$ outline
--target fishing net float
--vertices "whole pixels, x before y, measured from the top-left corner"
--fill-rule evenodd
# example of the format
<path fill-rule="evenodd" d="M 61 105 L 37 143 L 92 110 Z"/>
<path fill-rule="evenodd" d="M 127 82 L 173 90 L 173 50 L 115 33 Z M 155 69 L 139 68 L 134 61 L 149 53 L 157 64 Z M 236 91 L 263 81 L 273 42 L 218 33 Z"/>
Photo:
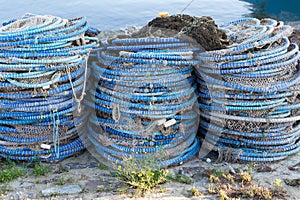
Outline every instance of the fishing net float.
<path fill-rule="evenodd" d="M 87 66 L 87 61 L 90 51 L 98 46 L 96 38 L 85 36 L 85 32 L 90 28 L 85 17 L 66 19 L 54 16 L 27 15 L 20 19 L 12 20 L 0 27 L 0 103 L 1 107 L 0 118 L 0 156 L 6 158 L 25 161 L 58 161 L 70 156 L 84 149 L 83 142 L 79 139 L 77 129 L 88 120 L 85 113 L 80 117 L 74 117 L 73 112 L 80 112 L 81 104 L 85 91 L 87 78 L 90 72 Z"/>
<path fill-rule="evenodd" d="M 199 86 L 200 127 L 199 132 L 207 142 L 216 145 L 214 149 L 219 152 L 219 159 L 230 161 L 236 160 L 255 161 L 274 161 L 283 159 L 290 155 L 297 153 L 300 149 L 299 120 L 299 101 L 297 97 L 300 91 L 299 85 L 300 81 L 299 64 L 299 49 L 297 44 L 290 43 L 288 37 L 292 32 L 292 28 L 272 19 L 265 19 L 245 18 L 226 23 L 219 26 L 230 38 L 228 48 L 224 49 L 198 53 L 200 63 L 196 68 L 197 81 Z"/>
<path fill-rule="evenodd" d="M 89 117 L 87 140 L 93 148 L 97 158 L 102 162 L 111 166 L 117 163 L 122 165 L 124 158 L 132 157 L 138 160 L 153 156 L 157 157 L 155 166 L 163 167 L 180 163 L 189 159 L 199 151 L 200 145 L 196 135 L 198 127 L 198 114 L 195 78 L 192 74 L 194 65 L 199 63 L 194 57 L 194 49 L 200 50 L 189 43 L 181 39 L 173 37 L 128 37 L 123 39 L 115 38 L 102 43 L 101 49 L 97 53 L 96 60 L 91 64 L 93 69 L 93 77 L 97 80 L 94 85 L 94 89 L 89 91 L 90 99 L 85 101 L 95 112 Z"/>

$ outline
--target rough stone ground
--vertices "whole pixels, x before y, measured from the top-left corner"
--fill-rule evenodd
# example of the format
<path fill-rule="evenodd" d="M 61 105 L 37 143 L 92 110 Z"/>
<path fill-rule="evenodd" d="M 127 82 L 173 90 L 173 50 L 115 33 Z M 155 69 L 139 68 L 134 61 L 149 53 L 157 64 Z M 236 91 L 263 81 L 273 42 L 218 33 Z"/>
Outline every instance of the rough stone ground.
<path fill-rule="evenodd" d="M 194 186 L 204 193 L 203 197 L 198 199 L 202 199 L 208 200 L 219 199 L 219 197 L 208 194 L 207 187 L 209 180 L 204 175 L 204 170 L 214 168 L 216 169 L 229 170 L 237 168 L 247 170 L 250 163 L 231 164 L 225 163 L 208 163 L 195 157 L 191 160 L 181 165 L 169 169 L 170 173 L 179 174 L 183 174 L 192 178 L 192 184 L 179 183 L 174 181 L 168 182 L 162 185 L 166 192 L 160 193 L 154 193 L 148 194 L 144 197 L 135 198 L 131 198 L 132 194 L 119 194 L 123 184 L 110 175 L 110 170 L 102 170 L 98 168 L 98 161 L 94 159 L 90 153 L 86 151 L 77 156 L 69 158 L 57 164 L 49 164 L 52 171 L 46 176 L 35 177 L 32 172 L 33 168 L 28 168 L 26 175 L 8 184 L 9 191 L 4 195 L 0 197 L 0 199 L 98 199 L 103 200 L 114 199 L 118 200 L 133 199 L 162 199 L 167 200 L 196 199 L 196 197 L 190 197 L 188 191 Z M 258 163 L 253 169 L 253 177 L 256 184 L 267 186 L 271 186 L 271 183 L 277 179 L 300 179 L 300 154 L 286 158 L 288 159 L 274 163 Z M 300 186 L 293 187 L 286 185 L 283 181 L 283 187 L 286 189 L 289 196 L 285 199 L 292 199 L 297 200 L 300 196 Z M 48 188 L 57 189 L 52 196 L 43 197 L 42 190 L 50 190 Z M 63 190 L 64 194 L 59 194 L 58 189 Z"/>

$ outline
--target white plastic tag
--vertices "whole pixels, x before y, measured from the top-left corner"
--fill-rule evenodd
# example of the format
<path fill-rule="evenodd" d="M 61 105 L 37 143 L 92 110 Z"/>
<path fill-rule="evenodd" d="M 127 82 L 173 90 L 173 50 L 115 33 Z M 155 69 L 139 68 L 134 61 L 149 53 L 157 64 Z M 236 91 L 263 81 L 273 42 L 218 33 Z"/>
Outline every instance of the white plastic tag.
<path fill-rule="evenodd" d="M 48 85 L 46 86 L 41 87 L 45 90 L 50 88 L 50 85 Z"/>
<path fill-rule="evenodd" d="M 41 148 L 44 149 L 50 150 L 51 149 L 51 145 L 45 144 L 41 144 Z"/>
<path fill-rule="evenodd" d="M 171 120 L 165 122 L 164 125 L 166 128 L 175 124 L 176 124 L 176 120 L 175 119 L 171 119 Z"/>

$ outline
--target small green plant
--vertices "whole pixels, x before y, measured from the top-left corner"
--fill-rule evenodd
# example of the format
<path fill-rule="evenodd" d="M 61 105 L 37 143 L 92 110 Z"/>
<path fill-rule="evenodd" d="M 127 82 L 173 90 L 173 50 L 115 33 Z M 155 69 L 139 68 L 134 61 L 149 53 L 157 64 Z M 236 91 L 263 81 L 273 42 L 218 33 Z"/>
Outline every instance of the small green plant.
<path fill-rule="evenodd" d="M 156 160 L 150 156 L 142 159 L 135 159 L 131 156 L 128 158 L 124 158 L 123 161 L 123 165 L 124 166 L 120 165 L 117 166 L 117 170 L 114 175 L 118 178 L 117 179 L 124 182 L 132 188 L 136 189 L 138 195 L 144 195 L 145 192 L 150 191 L 157 189 L 158 185 L 167 181 L 168 171 L 165 169 L 159 168 L 155 168 L 153 164 L 157 161 Z"/>
<path fill-rule="evenodd" d="M 116 187 L 114 185 L 110 184 L 106 186 L 102 185 L 97 187 L 97 192 L 107 192 L 111 191 Z"/>
<path fill-rule="evenodd" d="M 228 169 L 227 171 L 225 171 L 214 169 L 206 169 L 208 170 L 204 171 L 204 174 L 209 177 L 212 175 L 216 177 L 220 177 L 218 178 L 223 177 L 221 176 L 225 173 L 229 173 Z"/>
<path fill-rule="evenodd" d="M 295 187 L 296 186 L 300 186 L 300 178 L 295 178 L 297 179 L 285 179 L 284 181 L 287 185 Z"/>
<path fill-rule="evenodd" d="M 167 189 L 161 186 L 159 188 L 159 192 L 163 193 L 167 192 Z"/>
<path fill-rule="evenodd" d="M 105 165 L 101 163 L 99 163 L 98 166 L 99 169 L 102 170 L 108 170 L 109 168 Z"/>
<path fill-rule="evenodd" d="M 1 197 L 5 195 L 8 191 L 12 191 L 13 190 L 12 187 L 7 184 L 3 184 L 5 185 L 0 186 L 0 195 Z"/>
<path fill-rule="evenodd" d="M 44 176 L 50 172 L 51 172 L 51 170 L 49 166 L 47 165 L 45 165 L 40 162 L 36 163 L 35 162 L 34 170 L 33 172 L 34 176 L 38 177 L 39 176 Z"/>
<path fill-rule="evenodd" d="M 119 189 L 118 187 L 118 194 L 120 195 L 126 193 L 126 191 L 131 187 L 127 184 L 122 185 Z"/>
<path fill-rule="evenodd" d="M 193 180 L 193 179 L 187 176 L 181 174 L 177 174 L 175 175 L 168 175 L 167 179 L 170 180 L 175 181 L 180 183 L 191 184 Z"/>
<path fill-rule="evenodd" d="M 15 179 L 24 175 L 25 168 L 21 168 L 15 165 L 16 164 L 11 164 L 9 167 L 9 165 L 5 167 L 5 168 L 0 171 L 0 183 L 6 183 L 11 181 Z"/>
<path fill-rule="evenodd" d="M 279 188 L 283 187 L 282 182 L 282 180 L 280 179 L 275 179 L 274 183 L 273 181 L 272 184 L 273 185 L 277 188 Z"/>
<path fill-rule="evenodd" d="M 202 192 L 200 192 L 194 185 L 190 191 L 189 190 L 190 196 L 199 197 L 203 196 Z"/>
<path fill-rule="evenodd" d="M 65 167 L 66 166 L 61 163 L 58 164 L 60 165 L 58 165 L 56 170 L 55 173 L 59 173 L 60 174 L 61 173 L 68 172 L 68 169 Z"/>
<path fill-rule="evenodd" d="M 56 185 L 65 185 L 66 181 L 65 177 L 63 176 L 56 182 L 53 183 Z"/>
<path fill-rule="evenodd" d="M 54 182 L 55 185 L 64 185 L 68 182 L 72 182 L 74 180 L 71 178 L 67 178 L 67 176 L 65 172 L 63 175 L 61 175 L 58 181 Z"/>
<path fill-rule="evenodd" d="M 252 173 L 253 172 L 253 168 L 257 166 L 257 163 L 255 162 L 250 162 L 252 163 L 248 163 L 247 167 L 247 171 L 248 173 Z"/>

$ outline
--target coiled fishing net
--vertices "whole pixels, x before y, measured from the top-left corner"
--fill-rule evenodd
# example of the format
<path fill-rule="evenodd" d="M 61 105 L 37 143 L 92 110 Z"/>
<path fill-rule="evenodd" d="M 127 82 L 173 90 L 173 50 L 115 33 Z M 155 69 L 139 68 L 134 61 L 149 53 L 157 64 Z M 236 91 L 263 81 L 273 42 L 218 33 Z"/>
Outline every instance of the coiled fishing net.
<path fill-rule="evenodd" d="M 155 166 L 160 167 L 172 165 L 188 160 L 198 152 L 200 147 L 199 142 L 196 137 L 199 121 L 199 117 L 197 101 L 195 78 L 192 74 L 193 66 L 199 62 L 194 59 L 194 51 L 200 49 L 182 37 L 175 37 L 174 33 L 148 27 L 129 35 L 119 35 L 102 42 L 102 49 L 97 52 L 97 59 L 92 63 L 94 82 L 96 83 L 90 91 L 90 99 L 85 102 L 92 108 L 88 126 L 89 131 L 85 135 L 90 144 L 87 148 L 92 151 L 94 156 L 106 165 L 113 166 L 117 163 L 123 165 L 124 159 L 132 157 L 137 160 L 155 156 Z"/>
<path fill-rule="evenodd" d="M 0 152 L 0 156 L 16 160 L 33 161 L 56 161 L 61 160 L 78 152 L 84 148 L 82 141 L 78 138 L 77 127 L 81 127 L 86 119 L 86 114 L 75 118 L 73 113 L 82 111 L 81 102 L 85 93 L 86 80 L 89 74 L 87 66 L 87 60 L 91 49 L 97 46 L 96 38 L 85 35 L 89 28 L 85 18 L 64 19 L 56 16 L 25 15 L 23 18 L 14 20 L 4 24 L 0 29 Z"/>
<path fill-rule="evenodd" d="M 288 38 L 293 31 L 291 27 L 272 19 L 243 18 L 239 20 L 229 22 L 218 27 L 228 35 L 227 48 L 199 53 L 200 64 L 196 71 L 199 88 L 199 104 L 201 116 L 199 131 L 205 142 L 216 145 L 214 149 L 219 151 L 220 160 L 232 161 L 236 160 L 257 161 L 273 161 L 283 159 L 292 154 L 299 152 L 300 148 L 300 141 L 299 110 L 300 106 L 298 96 L 300 79 L 299 62 L 299 50 L 298 45 L 290 42 Z"/>

